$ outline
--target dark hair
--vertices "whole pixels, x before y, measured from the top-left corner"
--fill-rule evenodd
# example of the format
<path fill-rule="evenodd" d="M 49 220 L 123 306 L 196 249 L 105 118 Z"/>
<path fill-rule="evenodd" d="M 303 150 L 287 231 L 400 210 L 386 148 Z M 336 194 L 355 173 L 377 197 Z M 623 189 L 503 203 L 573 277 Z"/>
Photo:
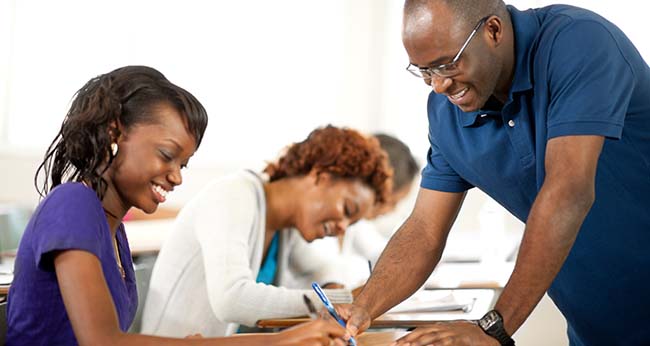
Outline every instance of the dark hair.
<path fill-rule="evenodd" d="M 153 109 L 163 103 L 176 109 L 182 117 L 188 130 L 194 137 L 197 147 L 200 145 L 208 120 L 206 111 L 199 101 L 190 93 L 167 80 L 164 75 L 152 68 L 144 66 L 126 66 L 91 79 L 76 93 L 59 132 L 48 148 L 43 161 L 36 172 L 34 183 L 42 198 L 53 188 L 66 181 L 85 181 L 96 191 L 99 198 L 103 199 L 106 187 L 106 183 L 101 174 L 112 164 L 114 157 L 110 146 L 120 135 L 119 124 L 126 130 L 136 124 L 155 123 L 157 120 Z M 38 178 L 42 169 L 45 177 L 41 187 L 38 182 Z"/>
<path fill-rule="evenodd" d="M 346 178 L 360 179 L 375 191 L 375 203 L 384 203 L 388 199 L 392 186 L 392 169 L 389 164 L 387 155 L 381 148 L 377 139 L 373 137 L 366 137 L 354 130 L 330 126 L 314 129 L 304 141 L 290 145 L 285 154 L 280 157 L 277 162 L 268 164 L 264 170 L 270 177 L 271 182 L 282 178 L 303 175 L 307 174 L 313 170 L 319 173 L 327 172 L 337 177 Z"/>
<path fill-rule="evenodd" d="M 375 135 L 379 142 L 381 147 L 387 154 L 391 165 L 393 169 L 393 191 L 396 191 L 410 184 L 416 176 L 419 170 L 419 167 L 408 146 L 397 138 L 389 135 L 380 133 Z"/>

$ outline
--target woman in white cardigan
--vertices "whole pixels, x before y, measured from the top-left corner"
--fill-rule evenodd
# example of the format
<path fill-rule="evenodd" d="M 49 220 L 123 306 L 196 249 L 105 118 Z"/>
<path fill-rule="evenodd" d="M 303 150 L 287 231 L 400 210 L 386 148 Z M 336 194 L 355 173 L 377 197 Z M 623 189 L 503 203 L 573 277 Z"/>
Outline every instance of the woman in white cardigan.
<path fill-rule="evenodd" d="M 309 242 L 315 239 L 342 234 L 348 226 L 368 214 L 375 204 L 382 204 L 390 192 L 392 172 L 385 154 L 374 137 L 366 137 L 353 130 L 329 126 L 315 130 L 302 142 L 292 144 L 277 162 L 267 165 L 264 176 L 250 171 L 245 171 L 215 180 L 186 205 L 178 216 L 173 230 L 161 250 L 154 268 L 143 314 L 142 333 L 177 337 L 199 332 L 205 336 L 221 336 L 233 334 L 240 324 L 252 327 L 258 319 L 299 316 L 307 313 L 301 295 L 308 294 L 317 299 L 310 290 L 289 289 L 282 287 L 283 283 L 292 281 L 292 273 L 316 272 L 327 259 L 327 254 L 293 250 L 299 238 Z"/>

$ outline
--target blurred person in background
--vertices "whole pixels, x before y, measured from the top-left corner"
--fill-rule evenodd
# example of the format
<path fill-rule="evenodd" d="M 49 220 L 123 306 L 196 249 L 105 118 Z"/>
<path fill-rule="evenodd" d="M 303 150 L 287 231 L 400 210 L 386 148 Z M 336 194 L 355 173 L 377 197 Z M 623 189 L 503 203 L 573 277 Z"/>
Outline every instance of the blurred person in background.
<path fill-rule="evenodd" d="M 294 287 L 307 287 L 311 281 L 323 282 L 325 286 L 332 288 L 355 288 L 365 283 L 370 273 L 370 269 L 376 262 L 379 256 L 394 233 L 407 217 L 412 208 L 415 199 L 413 186 L 417 181 L 419 169 L 418 164 L 407 145 L 396 137 L 387 134 L 379 133 L 374 135 L 383 150 L 387 153 L 393 172 L 393 186 L 387 202 L 376 206 L 367 217 L 350 226 L 345 233 L 335 238 L 329 238 L 319 239 L 306 245 L 299 241 L 294 251 L 303 251 L 321 254 L 326 254 L 327 258 L 322 260 L 327 262 L 321 269 L 313 273 L 295 273 L 295 282 L 289 286 Z"/>

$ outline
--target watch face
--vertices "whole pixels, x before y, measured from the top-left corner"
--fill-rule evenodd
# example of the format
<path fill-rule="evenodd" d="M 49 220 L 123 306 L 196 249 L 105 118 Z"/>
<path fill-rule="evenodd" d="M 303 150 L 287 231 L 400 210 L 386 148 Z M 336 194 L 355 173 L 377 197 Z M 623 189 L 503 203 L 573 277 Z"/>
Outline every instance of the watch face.
<path fill-rule="evenodd" d="M 494 311 L 489 311 L 486 315 L 479 320 L 480 325 L 483 330 L 487 330 L 491 327 L 496 323 L 498 322 L 499 318 L 498 314 Z"/>

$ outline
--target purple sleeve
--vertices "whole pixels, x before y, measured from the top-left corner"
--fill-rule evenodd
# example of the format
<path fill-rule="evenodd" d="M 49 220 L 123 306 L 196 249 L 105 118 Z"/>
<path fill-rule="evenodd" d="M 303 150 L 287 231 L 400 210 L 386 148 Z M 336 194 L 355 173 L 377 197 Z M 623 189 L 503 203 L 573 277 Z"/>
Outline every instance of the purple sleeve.
<path fill-rule="evenodd" d="M 43 270 L 53 271 L 53 254 L 62 250 L 75 249 L 87 251 L 95 255 L 99 258 L 102 230 L 108 227 L 103 214 L 101 204 L 94 191 L 81 184 L 72 183 L 62 185 L 50 192 L 37 211 L 38 214 L 34 221 L 34 228 L 35 234 L 33 245 L 36 266 Z"/>

